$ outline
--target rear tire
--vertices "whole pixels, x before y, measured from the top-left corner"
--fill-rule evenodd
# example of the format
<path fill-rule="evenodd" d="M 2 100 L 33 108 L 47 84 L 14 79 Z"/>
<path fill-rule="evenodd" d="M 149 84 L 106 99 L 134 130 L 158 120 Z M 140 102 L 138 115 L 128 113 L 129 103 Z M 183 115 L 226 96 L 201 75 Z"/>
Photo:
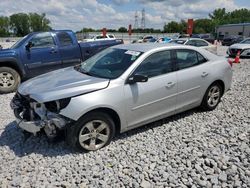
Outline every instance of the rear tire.
<path fill-rule="evenodd" d="M 206 92 L 203 98 L 202 105 L 201 103 L 201 108 L 206 111 L 210 111 L 215 109 L 219 103 L 221 99 L 222 95 L 222 88 L 220 84 L 216 83 L 215 83 L 210 86 L 209 87 Z"/>
<path fill-rule="evenodd" d="M 109 144 L 114 136 L 115 134 L 115 126 L 114 122 L 110 116 L 105 113 L 101 112 L 92 112 L 90 113 L 85 115 L 81 118 L 74 124 L 73 125 L 69 125 L 66 130 L 66 142 L 72 147 L 81 151 L 94 151 L 99 149 Z"/>
<path fill-rule="evenodd" d="M 21 79 L 19 73 L 15 70 L 9 67 L 0 67 L 0 94 L 8 93 L 16 91 L 18 86 L 20 83 Z"/>

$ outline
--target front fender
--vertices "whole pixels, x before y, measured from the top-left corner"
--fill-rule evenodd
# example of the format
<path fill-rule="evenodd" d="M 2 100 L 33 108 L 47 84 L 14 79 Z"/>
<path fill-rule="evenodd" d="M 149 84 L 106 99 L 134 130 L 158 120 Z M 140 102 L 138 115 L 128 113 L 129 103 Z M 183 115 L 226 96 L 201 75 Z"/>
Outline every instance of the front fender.
<path fill-rule="evenodd" d="M 25 78 L 26 76 L 26 70 L 24 64 L 20 62 L 18 58 L 14 57 L 1 57 L 0 55 L 0 67 L 6 66 L 4 67 L 10 67 L 15 69 L 20 73 L 22 78 Z"/>

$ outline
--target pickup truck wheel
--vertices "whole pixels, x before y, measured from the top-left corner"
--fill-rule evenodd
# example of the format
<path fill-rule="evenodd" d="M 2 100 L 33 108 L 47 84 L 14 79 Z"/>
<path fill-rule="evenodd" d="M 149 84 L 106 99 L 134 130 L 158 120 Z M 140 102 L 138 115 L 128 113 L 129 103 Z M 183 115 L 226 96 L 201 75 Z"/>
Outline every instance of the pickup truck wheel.
<path fill-rule="evenodd" d="M 220 84 L 216 83 L 212 85 L 207 89 L 207 90 L 203 98 L 202 105 L 201 103 L 201 108 L 204 110 L 209 110 L 207 111 L 214 110 L 216 108 L 219 103 L 222 96 L 222 86 L 221 88 Z"/>
<path fill-rule="evenodd" d="M 69 125 L 71 126 L 67 127 L 66 134 L 66 140 L 68 144 L 74 148 L 78 149 L 82 151 L 94 151 L 99 149 L 109 144 L 111 141 L 115 133 L 115 126 L 113 121 L 111 117 L 105 113 L 101 112 L 93 112 L 84 116 L 77 121 L 74 125 Z"/>
<path fill-rule="evenodd" d="M 6 93 L 14 92 L 17 88 L 20 83 L 20 76 L 17 71 L 11 68 L 7 67 L 0 67 L 0 92 L 1 94 Z"/>

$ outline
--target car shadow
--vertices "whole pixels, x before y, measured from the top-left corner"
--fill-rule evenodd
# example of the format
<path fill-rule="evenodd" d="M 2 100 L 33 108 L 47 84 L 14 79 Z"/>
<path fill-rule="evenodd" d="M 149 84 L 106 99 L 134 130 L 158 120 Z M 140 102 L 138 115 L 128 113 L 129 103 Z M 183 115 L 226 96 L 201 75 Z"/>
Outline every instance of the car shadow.
<path fill-rule="evenodd" d="M 44 156 L 50 156 L 48 157 L 59 156 L 63 156 L 69 154 L 80 153 L 70 148 L 66 145 L 64 136 L 62 135 L 57 140 L 51 141 L 47 138 L 45 134 L 39 134 L 35 136 L 31 134 L 23 132 L 17 125 L 15 121 L 13 121 L 6 126 L 0 136 L 0 147 L 8 147 L 12 151 L 13 151 L 15 155 L 21 157 L 34 153 L 40 154 Z M 131 130 L 117 135 L 115 137 L 112 141 L 114 142 L 118 140 L 125 139 L 132 136 L 149 130 L 167 123 L 176 121 L 187 116 L 190 116 L 195 113 L 201 113 L 202 111 L 196 108 L 179 114 L 168 117 L 160 120 Z"/>

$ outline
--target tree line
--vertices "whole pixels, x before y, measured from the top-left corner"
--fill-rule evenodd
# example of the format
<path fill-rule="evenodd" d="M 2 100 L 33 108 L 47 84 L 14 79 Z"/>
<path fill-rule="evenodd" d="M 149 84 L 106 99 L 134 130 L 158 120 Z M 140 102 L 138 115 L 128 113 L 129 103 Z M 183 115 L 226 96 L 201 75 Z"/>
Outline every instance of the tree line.
<path fill-rule="evenodd" d="M 24 36 L 31 32 L 42 31 L 47 31 L 52 29 L 49 24 L 50 24 L 50 20 L 47 18 L 45 13 L 40 14 L 34 13 L 27 13 L 29 14 L 23 13 L 16 13 L 18 14 L 13 14 L 9 17 L 5 16 L 0 16 L 0 36 L 2 37 L 6 37 L 12 35 L 20 37 L 20 36 Z"/>
<path fill-rule="evenodd" d="M 248 9 L 241 9 L 235 10 L 231 12 L 226 12 L 226 8 L 218 8 L 220 9 L 215 9 L 212 13 L 208 14 L 209 18 L 199 19 L 194 20 L 194 28 L 193 33 L 214 33 L 215 31 L 215 27 L 220 25 L 227 24 L 233 24 L 250 22 L 250 10 Z M 172 21 L 164 25 L 164 29 L 163 27 L 164 32 L 169 33 L 186 33 L 187 26 L 187 22 L 184 20 L 182 20 L 179 22 Z"/>

